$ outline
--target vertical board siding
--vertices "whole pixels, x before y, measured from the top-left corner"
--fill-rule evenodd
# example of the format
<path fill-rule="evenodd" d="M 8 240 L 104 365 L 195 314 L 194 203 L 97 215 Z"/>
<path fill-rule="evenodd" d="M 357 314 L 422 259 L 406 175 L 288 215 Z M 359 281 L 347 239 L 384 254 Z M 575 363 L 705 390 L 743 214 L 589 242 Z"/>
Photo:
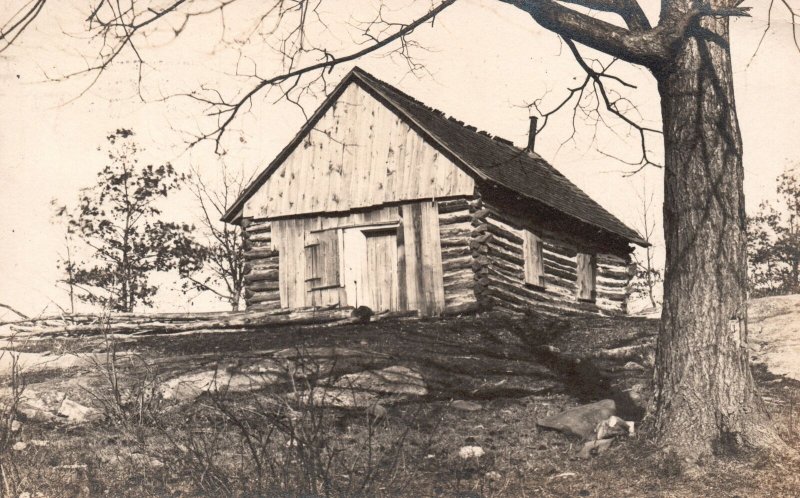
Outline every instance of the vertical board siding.
<path fill-rule="evenodd" d="M 339 216 L 317 216 L 271 220 L 270 253 L 274 259 L 269 270 L 275 279 L 273 295 L 282 308 L 339 305 L 355 306 L 366 303 L 378 303 L 393 310 L 419 310 L 422 315 L 440 315 L 446 307 L 437 203 L 429 201 L 395 205 Z M 311 278 L 318 275 L 323 276 L 319 281 Z M 369 234 L 375 229 L 366 227 L 378 227 L 374 235 Z M 375 291 L 375 285 L 380 285 L 381 291 Z M 334 275 L 339 285 L 333 285 Z"/>
<path fill-rule="evenodd" d="M 584 253 L 577 254 L 577 295 L 579 299 L 588 300 L 595 300 L 595 259 L 592 254 Z"/>
<path fill-rule="evenodd" d="M 438 218 L 438 209 L 435 202 L 426 201 L 402 205 L 402 220 L 405 266 L 406 298 L 408 309 L 417 309 L 422 314 L 428 316 L 441 314 L 444 310 L 445 302 L 442 269 L 442 260 Z"/>
<path fill-rule="evenodd" d="M 242 216 L 256 218 L 278 217 L 325 212 L 337 212 L 415 199 L 472 195 L 475 187 L 473 179 L 422 139 L 420 135 L 356 84 L 351 84 L 304 139 L 267 181 L 245 204 Z"/>
<path fill-rule="evenodd" d="M 326 250 L 322 271 L 332 275 L 339 272 L 339 252 L 342 236 L 338 228 L 348 226 L 395 221 L 399 219 L 397 207 L 385 207 L 377 209 L 340 216 L 323 216 L 281 219 L 272 221 L 275 245 L 280 255 L 279 267 L 280 283 L 280 303 L 283 308 L 294 308 L 312 306 L 351 305 L 355 302 L 347 302 L 343 286 L 317 289 L 309 292 L 306 281 L 312 276 L 307 274 L 305 246 L 324 240 Z"/>
<path fill-rule="evenodd" d="M 529 230 L 523 230 L 524 238 L 523 251 L 525 259 L 524 270 L 526 283 L 538 286 L 542 286 L 544 273 L 543 246 L 541 238 Z"/>
<path fill-rule="evenodd" d="M 369 283 L 368 288 L 370 295 L 367 304 L 375 311 L 398 310 L 398 293 L 397 250 L 396 233 L 388 234 L 382 232 L 378 234 L 366 236 L 366 249 L 367 257 L 366 272 L 366 279 Z"/>

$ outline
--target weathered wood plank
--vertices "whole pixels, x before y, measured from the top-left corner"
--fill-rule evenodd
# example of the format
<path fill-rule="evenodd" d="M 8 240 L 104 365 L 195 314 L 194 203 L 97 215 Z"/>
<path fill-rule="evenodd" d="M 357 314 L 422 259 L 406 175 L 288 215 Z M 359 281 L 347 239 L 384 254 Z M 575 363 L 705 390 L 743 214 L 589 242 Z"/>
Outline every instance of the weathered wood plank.
<path fill-rule="evenodd" d="M 246 203 L 243 210 L 243 216 L 257 218 L 305 214 L 328 211 L 342 211 L 417 198 L 441 198 L 472 195 L 475 189 L 474 180 L 466 173 L 430 145 L 415 131 L 357 85 L 353 84 L 344 91 L 337 104 L 329 109 L 317 123 L 314 130 L 293 150 L 270 178 Z"/>

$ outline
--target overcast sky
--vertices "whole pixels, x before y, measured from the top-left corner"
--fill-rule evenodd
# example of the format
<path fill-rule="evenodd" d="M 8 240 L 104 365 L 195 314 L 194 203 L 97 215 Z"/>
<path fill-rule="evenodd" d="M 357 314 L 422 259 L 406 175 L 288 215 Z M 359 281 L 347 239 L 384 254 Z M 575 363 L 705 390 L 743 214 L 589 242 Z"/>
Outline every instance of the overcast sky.
<path fill-rule="evenodd" d="M 20 44 L 0 56 L 0 266 L 0 301 L 36 314 L 53 301 L 65 305 L 67 295 L 53 286 L 59 275 L 55 263 L 63 244 L 63 229 L 52 223 L 51 201 L 73 204 L 80 188 L 91 185 L 105 158 L 99 150 L 109 132 L 121 127 L 132 128 L 149 162 L 171 162 L 184 172 L 193 166 L 212 178 L 223 160 L 229 166 L 251 172 L 267 164 L 305 121 L 298 106 L 276 101 L 277 94 L 260 95 L 237 121 L 223 143 L 227 152 L 223 159 L 206 143 L 187 150 L 186 140 L 211 124 L 200 106 L 188 99 L 165 97 L 198 89 L 201 84 L 220 89 L 227 95 L 247 89 L 248 80 L 241 73 L 275 74 L 281 66 L 263 40 L 253 38 L 243 47 L 236 43 L 252 26 L 252 12 L 261 2 L 226 12 L 227 31 L 223 36 L 219 16 L 194 19 L 176 41 L 165 31 L 156 33 L 140 45 L 147 64 L 141 87 L 136 87 L 137 69 L 128 56 L 113 66 L 87 91 L 91 76 L 49 81 L 85 67 L 85 58 L 97 48 L 84 32 L 85 2 L 74 2 L 74 8 L 50 2 Z M 525 145 L 530 102 L 543 97 L 545 106 L 554 103 L 583 78 L 579 67 L 555 35 L 545 31 L 523 12 L 493 0 L 462 0 L 437 17 L 434 27 L 424 26 L 412 35 L 425 47 L 414 52 L 427 71 L 414 76 L 401 58 L 387 56 L 385 51 L 359 60 L 358 65 L 428 104 L 473 125 Z M 752 212 L 762 200 L 774 194 L 774 178 L 799 158 L 800 55 L 792 43 L 791 26 L 781 13 L 755 59 L 751 57 L 765 26 L 764 14 L 757 5 L 752 19 L 735 19 L 732 32 L 735 91 L 745 150 L 747 209 Z M 554 120 L 537 140 L 537 151 L 580 187 L 628 224 L 640 230 L 638 193 L 645 187 L 655 194 L 655 213 L 660 224 L 662 176 L 656 168 L 628 178 L 621 173 L 632 168 L 605 155 L 610 154 L 632 161 L 638 160 L 637 142 L 622 125 L 600 130 L 579 121 L 575 139 L 564 143 L 571 135 L 570 114 Z M 336 0 L 336 12 L 324 12 L 329 19 L 340 20 L 316 34 L 343 54 L 353 49 L 347 19 L 370 19 L 369 2 Z M 643 124 L 659 122 L 659 108 L 654 82 L 645 70 L 620 66 L 620 73 L 638 86 L 627 94 L 638 108 Z M 191 303 L 174 290 L 174 277 L 161 278 L 164 294 L 159 301 L 161 310 L 225 308 L 223 303 L 201 298 Z M 170 216 L 191 221 L 195 214 L 191 202 L 183 197 L 166 208 Z M 323 94 L 304 96 L 302 105 L 310 114 Z M 405 2 L 394 2 L 393 19 L 406 19 Z M 333 85 L 351 66 L 342 66 L 327 77 Z M 9 12 L 20 0 L 0 0 L 0 12 Z M 646 5 L 648 15 L 657 14 L 658 1 Z M 650 143 L 659 159 L 659 138 Z"/>

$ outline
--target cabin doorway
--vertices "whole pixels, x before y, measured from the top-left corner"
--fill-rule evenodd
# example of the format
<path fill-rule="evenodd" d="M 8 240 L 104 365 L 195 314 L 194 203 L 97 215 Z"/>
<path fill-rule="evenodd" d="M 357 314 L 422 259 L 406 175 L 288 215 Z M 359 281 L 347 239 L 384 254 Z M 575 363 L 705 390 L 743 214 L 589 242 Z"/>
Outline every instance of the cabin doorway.
<path fill-rule="evenodd" d="M 399 309 L 398 286 L 397 227 L 395 226 L 363 227 L 345 230 L 344 235 L 344 248 L 345 284 L 348 304 L 354 306 L 367 306 L 375 312 L 379 312 Z"/>

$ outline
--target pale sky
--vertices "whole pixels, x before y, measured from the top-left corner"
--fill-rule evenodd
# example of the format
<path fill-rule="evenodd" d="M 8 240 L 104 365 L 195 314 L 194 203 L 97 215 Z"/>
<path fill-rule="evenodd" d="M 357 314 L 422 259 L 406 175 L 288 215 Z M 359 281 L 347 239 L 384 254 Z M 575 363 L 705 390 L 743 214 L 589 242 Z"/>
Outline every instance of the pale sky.
<path fill-rule="evenodd" d="M 104 155 L 96 150 L 109 132 L 121 127 L 132 128 L 149 161 L 170 162 L 187 173 L 192 165 L 211 177 L 222 162 L 208 143 L 186 150 L 186 136 L 210 124 L 201 107 L 187 99 L 162 97 L 197 89 L 201 83 L 229 92 L 248 89 L 246 80 L 234 72 L 254 71 L 263 76 L 278 73 L 277 60 L 261 41 L 238 47 L 235 32 L 222 42 L 218 17 L 193 21 L 176 41 L 158 32 L 140 46 L 148 65 L 143 71 L 142 100 L 136 90 L 137 71 L 127 58 L 114 65 L 84 94 L 90 79 L 79 77 L 60 82 L 46 81 L 85 67 L 82 54 L 92 54 L 92 41 L 83 33 L 84 2 L 74 2 L 74 9 L 50 3 L 19 45 L 0 56 L 0 278 L 0 301 L 35 314 L 53 302 L 65 305 L 67 294 L 55 288 L 57 256 L 63 245 L 63 229 L 52 224 L 51 200 L 73 204 L 80 188 L 90 186 L 104 163 Z M 434 27 L 424 26 L 412 35 L 426 48 L 415 53 L 431 74 L 410 75 L 404 61 L 381 53 L 359 60 L 358 65 L 428 104 L 473 125 L 524 146 L 528 127 L 528 103 L 545 96 L 545 106 L 559 99 L 583 77 L 580 68 L 556 36 L 540 28 L 527 14 L 493 0 L 462 0 L 437 17 Z M 800 54 L 791 42 L 791 26 L 783 16 L 775 22 L 757 56 L 750 61 L 766 22 L 757 6 L 753 19 L 736 19 L 732 31 L 735 91 L 745 150 L 747 208 L 752 212 L 762 200 L 774 194 L 775 177 L 799 158 Z M 661 223 L 661 170 L 653 169 L 626 179 L 621 172 L 632 168 L 605 156 L 602 151 L 635 161 L 639 154 L 636 141 L 621 124 L 612 132 L 578 123 L 576 139 L 560 146 L 571 133 L 568 113 L 554 120 L 537 140 L 537 151 L 591 196 L 629 225 L 641 230 L 636 194 L 645 186 L 655 194 L 655 214 Z M 266 165 L 300 128 L 305 118 L 295 105 L 278 102 L 275 94 L 256 97 L 250 110 L 237 119 L 226 141 L 226 165 L 252 172 Z M 657 124 L 660 117 L 655 83 L 645 70 L 621 66 L 620 73 L 639 87 L 628 95 L 637 106 L 645 123 Z M 210 297 L 190 302 L 174 290 L 174 276 L 160 278 L 164 292 L 159 301 L 159 310 L 226 308 Z M 335 18 L 365 20 L 372 16 L 362 1 L 337 1 Z M 252 10 L 246 7 L 226 13 L 226 25 L 241 34 L 252 24 Z M 165 207 L 171 217 L 191 221 L 197 211 L 185 195 Z M 353 49 L 345 25 L 334 23 L 326 35 L 338 39 L 333 48 L 345 53 Z M 334 85 L 352 66 L 341 66 L 327 77 Z M 312 112 L 323 95 L 304 98 L 305 111 Z M 21 0 L 0 0 L 0 12 L 9 12 Z M 658 1 L 647 4 L 648 15 L 657 12 Z M 653 137 L 652 148 L 660 151 L 659 137 Z M 406 11 L 399 9 L 391 14 L 400 20 Z M 659 230 L 656 250 L 664 251 Z M 397 8 L 411 2 L 392 2 Z"/>

